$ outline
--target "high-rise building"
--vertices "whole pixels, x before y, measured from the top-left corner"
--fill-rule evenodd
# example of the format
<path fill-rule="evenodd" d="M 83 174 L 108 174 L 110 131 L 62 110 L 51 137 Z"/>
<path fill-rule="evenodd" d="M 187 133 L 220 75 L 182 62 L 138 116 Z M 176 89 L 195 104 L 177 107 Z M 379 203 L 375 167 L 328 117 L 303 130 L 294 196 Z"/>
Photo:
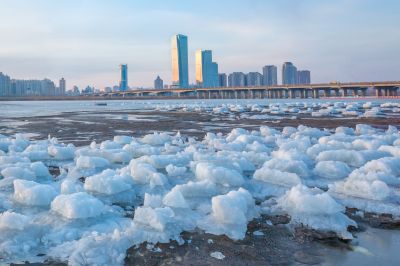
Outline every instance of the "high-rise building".
<path fill-rule="evenodd" d="M 246 85 L 252 87 L 262 86 L 263 82 L 263 75 L 261 73 L 257 72 L 251 72 L 247 74 L 246 79 L 247 82 Z"/>
<path fill-rule="evenodd" d="M 277 67 L 273 65 L 268 65 L 263 67 L 263 85 L 268 86 L 278 85 L 277 78 Z"/>
<path fill-rule="evenodd" d="M 53 81 L 52 81 L 48 79 L 43 79 L 45 80 L 13 80 L 11 81 L 12 85 L 12 88 L 15 93 L 14 95 L 17 96 L 52 96 L 56 95 L 56 87 Z"/>
<path fill-rule="evenodd" d="M 61 78 L 59 82 L 60 95 L 65 95 L 66 89 L 66 82 L 64 78 Z"/>
<path fill-rule="evenodd" d="M 189 87 L 188 59 L 188 43 L 187 36 L 179 34 L 174 36 L 173 35 L 171 48 L 172 56 L 172 85 L 176 87 L 185 88 Z"/>
<path fill-rule="evenodd" d="M 75 85 L 73 88 L 73 94 L 75 95 L 79 95 L 80 94 L 80 90 L 78 86 Z"/>
<path fill-rule="evenodd" d="M 11 96 L 11 81 L 10 77 L 6 75 L 1 72 L 0 73 L 0 96 Z"/>
<path fill-rule="evenodd" d="M 197 51 L 196 52 L 196 84 L 197 86 L 206 88 L 213 87 L 218 87 L 218 64 L 212 61 L 212 51 L 208 50 L 199 50 Z"/>
<path fill-rule="evenodd" d="M 219 87 L 219 74 L 218 76 L 219 71 L 218 64 L 216 62 L 212 62 L 211 71 L 211 87 Z"/>
<path fill-rule="evenodd" d="M 282 84 L 285 85 L 293 85 L 297 84 L 297 68 L 290 62 L 286 62 L 283 64 L 282 71 Z"/>
<path fill-rule="evenodd" d="M 227 75 L 225 73 L 221 73 L 217 76 L 219 76 L 219 83 L 218 87 L 227 87 Z"/>
<path fill-rule="evenodd" d="M 128 65 L 126 64 L 121 64 L 120 67 L 121 73 L 121 77 L 119 87 L 120 91 L 127 91 L 128 89 Z"/>
<path fill-rule="evenodd" d="M 301 70 L 297 71 L 297 84 L 311 84 L 311 74 L 309 70 Z"/>
<path fill-rule="evenodd" d="M 246 75 L 242 72 L 236 72 L 229 74 L 228 79 L 229 87 L 245 87 L 246 85 Z"/>
<path fill-rule="evenodd" d="M 163 81 L 158 75 L 154 82 L 154 88 L 157 89 L 163 89 L 164 85 L 163 86 Z"/>

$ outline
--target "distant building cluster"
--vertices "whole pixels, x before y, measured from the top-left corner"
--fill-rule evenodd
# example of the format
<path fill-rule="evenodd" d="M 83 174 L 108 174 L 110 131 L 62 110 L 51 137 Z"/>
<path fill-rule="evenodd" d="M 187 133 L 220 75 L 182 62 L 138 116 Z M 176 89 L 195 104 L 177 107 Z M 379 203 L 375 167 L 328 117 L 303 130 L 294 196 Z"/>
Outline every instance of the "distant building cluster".
<path fill-rule="evenodd" d="M 276 66 L 272 65 L 267 65 L 262 68 L 262 73 L 258 72 L 251 72 L 246 74 L 242 72 L 234 72 L 228 75 L 227 82 L 226 81 L 226 74 L 222 73 L 219 74 L 219 87 L 248 87 L 267 86 L 271 86 L 278 85 L 278 70 Z M 304 85 L 311 84 L 311 74 L 309 70 L 299 70 L 290 62 L 285 62 L 282 67 L 282 85 Z"/>
<path fill-rule="evenodd" d="M 57 87 L 54 82 L 48 79 L 38 80 L 25 80 L 13 79 L 6 75 L 0 72 L 0 96 L 58 96 L 65 95 L 66 89 L 66 82 L 64 78 L 61 79 Z"/>
<path fill-rule="evenodd" d="M 172 37 L 171 46 L 172 76 L 172 85 L 166 85 L 159 75 L 154 81 L 154 89 L 200 87 L 204 88 L 225 87 L 247 87 L 270 86 L 278 85 L 278 68 L 274 65 L 267 65 L 262 68 L 262 72 L 251 72 L 247 73 L 239 72 L 234 72 L 229 74 L 223 73 L 219 73 L 219 65 L 213 59 L 213 52 L 210 50 L 197 50 L 195 54 L 195 84 L 189 84 L 188 43 L 188 36 L 179 34 Z M 46 96 L 73 95 L 103 93 L 90 85 L 81 90 L 75 85 L 72 90 L 66 92 L 66 82 L 63 77 L 57 86 L 50 79 L 36 80 L 22 80 L 12 79 L 8 76 L 0 72 L 0 96 Z M 282 85 L 303 85 L 311 84 L 311 74 L 309 70 L 298 70 L 296 66 L 291 62 L 285 62 L 282 67 Z M 103 92 L 108 93 L 131 90 L 128 84 L 128 64 L 120 64 L 120 79 L 119 84 L 112 87 L 105 87 Z"/>
<path fill-rule="evenodd" d="M 251 72 L 246 74 L 242 72 L 234 72 L 228 75 L 227 74 L 218 72 L 218 65 L 213 59 L 211 50 L 197 50 L 195 56 L 196 78 L 196 84 L 189 86 L 188 51 L 188 38 L 184 35 L 179 34 L 172 37 L 171 53 L 172 55 L 172 87 L 184 88 L 196 86 L 205 88 L 214 87 L 246 87 L 271 86 L 278 85 L 278 70 L 276 66 L 272 65 L 268 65 L 263 68 L 262 73 L 258 72 Z M 285 62 L 282 67 L 282 85 L 311 84 L 311 73 L 307 70 L 299 70 L 290 62 Z M 158 85 L 157 88 L 163 88 Z M 156 87 L 156 79 L 154 88 Z"/>

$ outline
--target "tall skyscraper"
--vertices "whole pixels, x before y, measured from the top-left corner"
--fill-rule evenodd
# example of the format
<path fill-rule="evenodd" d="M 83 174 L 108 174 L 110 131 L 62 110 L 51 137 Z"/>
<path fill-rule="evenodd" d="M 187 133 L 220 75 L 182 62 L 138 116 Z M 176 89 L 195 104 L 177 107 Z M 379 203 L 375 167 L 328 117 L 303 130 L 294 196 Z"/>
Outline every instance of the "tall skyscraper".
<path fill-rule="evenodd" d="M 0 73 L 0 96 L 11 96 L 11 81 L 10 77 L 6 75 L 1 72 Z"/>
<path fill-rule="evenodd" d="M 277 78 L 277 67 L 273 65 L 268 65 L 263 67 L 263 85 L 268 86 L 278 85 Z"/>
<path fill-rule="evenodd" d="M 66 89 L 66 82 L 64 78 L 61 78 L 59 82 L 60 95 L 65 95 Z"/>
<path fill-rule="evenodd" d="M 246 75 L 242 72 L 236 72 L 229 74 L 228 79 L 229 87 L 245 87 L 246 85 Z"/>
<path fill-rule="evenodd" d="M 219 77 L 218 73 L 219 71 L 218 64 L 216 62 L 212 62 L 211 79 L 211 87 L 219 87 Z"/>
<path fill-rule="evenodd" d="M 263 75 L 258 72 L 251 72 L 247 74 L 246 79 L 247 82 L 246 85 L 249 86 L 253 87 L 262 86 L 263 82 Z"/>
<path fill-rule="evenodd" d="M 163 89 L 163 81 L 158 75 L 154 82 L 154 88 L 157 89 Z"/>
<path fill-rule="evenodd" d="M 172 85 L 177 87 L 184 88 L 190 87 L 189 86 L 188 60 L 188 43 L 187 36 L 179 34 L 172 37 L 172 45 L 171 49 L 172 55 Z"/>
<path fill-rule="evenodd" d="M 293 85 L 297 84 L 297 68 L 290 62 L 286 62 L 283 64 L 282 71 L 282 84 L 285 85 Z"/>
<path fill-rule="evenodd" d="M 197 51 L 196 52 L 196 84 L 197 86 L 206 88 L 213 87 L 218 87 L 218 64 L 212 61 L 212 51 L 208 50 L 199 50 Z"/>
<path fill-rule="evenodd" d="M 121 64 L 120 67 L 121 73 L 121 77 L 119 87 L 120 87 L 120 91 L 127 91 L 128 87 L 128 65 L 126 64 Z"/>
<path fill-rule="evenodd" d="M 225 73 L 221 73 L 217 76 L 219 76 L 219 87 L 227 87 L 227 75 Z"/>
<path fill-rule="evenodd" d="M 300 84 L 311 84 L 311 74 L 309 70 L 299 70 L 297 73 L 297 83 Z"/>

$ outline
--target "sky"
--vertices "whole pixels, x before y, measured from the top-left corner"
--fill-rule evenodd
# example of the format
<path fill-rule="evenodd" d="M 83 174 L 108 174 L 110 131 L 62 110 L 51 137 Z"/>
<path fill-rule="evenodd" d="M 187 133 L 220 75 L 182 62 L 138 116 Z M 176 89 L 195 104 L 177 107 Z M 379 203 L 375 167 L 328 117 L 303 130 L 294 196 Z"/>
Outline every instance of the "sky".
<path fill-rule="evenodd" d="M 49 78 L 56 81 L 65 76 L 68 90 L 75 84 L 81 88 L 90 85 L 100 89 L 119 84 L 119 64 L 127 62 L 129 70 L 129 87 L 151 87 L 157 74 L 169 85 L 171 81 L 171 59 L 170 48 L 172 35 L 180 33 L 187 35 L 189 40 L 189 69 L 190 81 L 194 82 L 195 72 L 194 57 L 196 49 L 210 49 L 221 73 L 261 71 L 264 65 L 274 64 L 281 68 L 283 62 L 292 61 L 298 68 L 311 70 L 312 82 L 400 80 L 400 1 L 394 0 L 195 0 L 0 0 L 0 71 L 19 79 L 36 79 Z"/>

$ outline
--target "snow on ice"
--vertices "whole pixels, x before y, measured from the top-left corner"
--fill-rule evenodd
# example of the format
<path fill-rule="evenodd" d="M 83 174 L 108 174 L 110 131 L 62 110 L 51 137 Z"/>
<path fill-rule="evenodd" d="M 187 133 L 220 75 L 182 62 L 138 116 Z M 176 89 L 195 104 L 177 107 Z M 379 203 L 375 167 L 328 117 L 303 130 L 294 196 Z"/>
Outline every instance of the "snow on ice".
<path fill-rule="evenodd" d="M 72 265 L 88 264 L 109 265 L 122 265 L 127 248 L 144 243 L 166 243 L 173 240 L 183 243 L 180 232 L 199 229 L 212 234 L 225 235 L 235 240 L 244 238 L 250 221 L 262 214 L 285 214 L 290 216 L 291 227 L 302 226 L 322 232 L 335 232 L 339 238 L 353 239 L 348 227 L 358 225 L 345 214 L 346 207 L 356 208 L 361 212 L 385 213 L 399 219 L 400 151 L 400 134 L 394 126 L 384 130 L 365 125 L 358 125 L 355 129 L 340 127 L 334 130 L 324 130 L 302 126 L 284 128 L 280 130 L 264 126 L 257 130 L 234 129 L 228 135 L 208 133 L 203 140 L 187 139 L 178 134 L 156 133 L 139 138 L 116 136 L 111 140 L 81 148 L 60 143 L 55 139 L 33 141 L 18 135 L 14 137 L 0 135 L 0 256 L 4 263 L 27 260 L 40 263 L 46 259 L 67 261 Z M 213 112 L 231 112 L 247 108 L 257 112 L 273 113 L 298 112 L 312 107 L 300 105 L 289 108 L 275 105 L 267 107 L 253 106 L 226 106 L 209 110 Z M 318 108 L 329 109 L 329 115 L 345 110 L 354 111 L 373 109 L 369 115 L 381 115 L 388 107 L 371 104 L 359 105 L 327 104 Z M 50 176 L 49 166 L 61 167 L 59 176 Z M 38 258 L 37 254 L 47 254 Z"/>

